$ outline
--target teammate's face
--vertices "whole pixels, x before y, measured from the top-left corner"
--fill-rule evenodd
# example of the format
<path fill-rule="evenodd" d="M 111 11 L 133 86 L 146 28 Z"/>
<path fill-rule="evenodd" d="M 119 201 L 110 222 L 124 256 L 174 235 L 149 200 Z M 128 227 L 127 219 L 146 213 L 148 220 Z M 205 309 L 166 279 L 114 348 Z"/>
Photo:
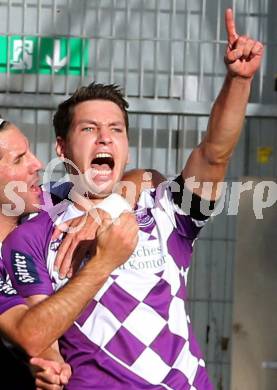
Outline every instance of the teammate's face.
<path fill-rule="evenodd" d="M 110 101 L 93 100 L 80 103 L 75 107 L 72 125 L 66 139 L 67 140 L 57 139 L 57 152 L 59 156 L 65 157 L 73 162 L 78 168 L 82 177 L 82 183 L 78 182 L 86 192 L 88 191 L 94 198 L 106 196 L 111 192 L 114 186 L 122 177 L 128 158 L 128 141 L 125 122 L 123 114 L 120 108 L 114 103 Z M 76 185 L 76 170 L 75 177 L 72 178 Z"/>
<path fill-rule="evenodd" d="M 9 125 L 9 127 L 0 132 L 0 201 L 2 208 L 2 213 L 6 210 L 15 210 L 16 214 L 28 212 L 37 211 L 35 205 L 40 203 L 40 197 L 39 176 L 38 172 L 42 167 L 41 163 L 31 152 L 29 148 L 29 144 L 27 139 L 18 128 L 13 125 Z"/>

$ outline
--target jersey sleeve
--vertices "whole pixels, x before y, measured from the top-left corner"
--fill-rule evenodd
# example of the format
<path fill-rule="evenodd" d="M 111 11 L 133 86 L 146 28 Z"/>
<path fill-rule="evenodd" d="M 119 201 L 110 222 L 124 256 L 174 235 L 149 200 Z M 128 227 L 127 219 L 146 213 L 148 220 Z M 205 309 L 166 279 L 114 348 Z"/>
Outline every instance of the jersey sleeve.
<path fill-rule="evenodd" d="M 6 272 L 5 273 L 4 268 L 2 264 L 1 263 L 0 272 L 0 315 L 2 314 L 13 307 L 18 305 L 25 304 L 25 302 L 23 298 L 18 295 L 16 290 L 12 287 Z M 1 259 L 0 262 L 2 261 Z"/>
<path fill-rule="evenodd" d="M 46 263 L 48 245 L 53 230 L 51 223 L 47 218 L 47 213 L 41 212 L 38 216 L 17 227 L 6 239 L 3 243 L 2 251 L 3 261 L 6 268 L 11 279 L 12 284 L 17 291 L 21 296 L 26 298 L 37 294 L 50 295 L 53 291 L 52 282 L 47 269 L 47 261 Z"/>
<path fill-rule="evenodd" d="M 187 188 L 181 175 L 174 179 L 163 183 L 157 188 L 155 202 L 160 208 L 161 206 L 169 216 L 173 224 L 180 234 L 191 240 L 196 239 L 201 229 L 205 225 L 213 211 L 215 204 L 214 200 L 210 202 L 205 200 L 193 193 Z"/>

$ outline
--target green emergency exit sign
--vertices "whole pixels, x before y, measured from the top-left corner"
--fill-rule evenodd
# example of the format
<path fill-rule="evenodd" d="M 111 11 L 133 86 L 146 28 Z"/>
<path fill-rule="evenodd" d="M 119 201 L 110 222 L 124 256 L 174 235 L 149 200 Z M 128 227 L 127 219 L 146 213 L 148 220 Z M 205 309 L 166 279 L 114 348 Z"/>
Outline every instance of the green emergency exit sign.
<path fill-rule="evenodd" d="M 88 64 L 88 56 L 89 40 L 80 38 L 48 37 L 44 37 L 40 38 L 32 36 L 9 36 L 0 36 L 0 72 L 4 73 L 8 72 L 13 73 L 39 74 L 76 75 L 87 74 Z"/>

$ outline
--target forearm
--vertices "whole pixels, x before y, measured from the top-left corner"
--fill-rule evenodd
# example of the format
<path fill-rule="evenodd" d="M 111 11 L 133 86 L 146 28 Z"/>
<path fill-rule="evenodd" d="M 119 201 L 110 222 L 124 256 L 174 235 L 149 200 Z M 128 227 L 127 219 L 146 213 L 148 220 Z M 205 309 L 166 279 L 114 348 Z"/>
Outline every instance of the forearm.
<path fill-rule="evenodd" d="M 193 150 L 182 173 L 184 180 L 194 177 L 196 183 L 186 184 L 190 190 L 200 196 L 209 200 L 214 200 L 220 195 L 220 189 L 217 184 L 224 180 L 229 160 L 238 141 L 243 125 L 244 117 L 250 92 L 251 83 L 251 79 L 239 77 L 231 77 L 227 75 L 223 86 L 220 93 L 213 106 L 206 135 L 200 145 Z M 207 187 L 203 187 L 204 183 L 212 183 L 212 191 Z"/>
<path fill-rule="evenodd" d="M 252 79 L 240 77 L 232 77 L 227 74 L 224 84 L 220 93 L 213 106 L 210 118 L 206 135 L 200 146 L 202 148 L 205 158 L 212 164 L 227 164 L 230 157 L 239 138 L 243 123 L 250 92 L 251 83 Z"/>
<path fill-rule="evenodd" d="M 31 356 L 36 356 L 46 349 L 66 331 L 87 305 L 91 299 L 99 290 L 103 285 L 107 279 L 110 271 L 107 267 L 102 267 L 100 262 L 92 260 L 65 286 L 55 294 L 29 309 L 18 324 L 17 329 L 17 341 L 26 351 Z"/>

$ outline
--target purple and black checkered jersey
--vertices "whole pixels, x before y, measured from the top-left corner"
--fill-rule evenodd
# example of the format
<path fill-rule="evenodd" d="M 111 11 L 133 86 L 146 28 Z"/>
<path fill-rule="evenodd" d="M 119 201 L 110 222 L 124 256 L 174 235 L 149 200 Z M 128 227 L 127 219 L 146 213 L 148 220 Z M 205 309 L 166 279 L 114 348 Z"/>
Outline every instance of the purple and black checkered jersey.
<path fill-rule="evenodd" d="M 142 192 L 135 211 L 139 227 L 139 241 L 131 257 L 121 266 L 113 272 L 86 309 L 60 341 L 61 352 L 74 371 L 67 390 L 106 389 L 163 389 L 186 390 L 209 390 L 213 388 L 209 380 L 202 355 L 194 336 L 185 305 L 187 298 L 187 277 L 191 261 L 193 243 L 205 222 L 194 220 L 183 212 L 173 201 L 169 182 L 165 182 L 158 190 L 153 189 Z M 63 284 L 53 270 L 53 266 L 59 242 L 50 242 L 54 224 L 46 212 L 17 228 L 7 239 L 3 249 L 8 269 L 14 284 L 20 293 L 26 296 L 44 293 L 49 294 Z M 21 280 L 16 273 L 16 259 L 20 256 L 24 257 L 28 274 L 32 279 Z M 80 211 L 71 204 L 57 221 L 59 223 L 80 215 Z"/>
<path fill-rule="evenodd" d="M 9 277 L 7 273 L 1 257 L 0 258 L 0 315 L 7 311 L 13 307 L 21 304 L 25 304 L 24 299 L 20 296 L 18 295 L 16 290 L 12 287 Z"/>

